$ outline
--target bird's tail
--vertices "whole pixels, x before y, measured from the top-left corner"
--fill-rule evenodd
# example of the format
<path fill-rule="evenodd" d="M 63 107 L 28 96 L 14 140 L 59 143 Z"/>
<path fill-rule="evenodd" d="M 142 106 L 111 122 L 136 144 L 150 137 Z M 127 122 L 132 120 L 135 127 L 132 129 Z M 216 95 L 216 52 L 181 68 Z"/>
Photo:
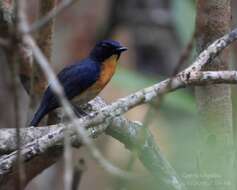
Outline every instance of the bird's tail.
<path fill-rule="evenodd" d="M 34 116 L 30 124 L 30 126 L 37 126 L 41 120 L 45 115 L 46 113 L 47 115 L 47 111 L 46 107 L 41 105 L 37 111 L 34 115 Z"/>

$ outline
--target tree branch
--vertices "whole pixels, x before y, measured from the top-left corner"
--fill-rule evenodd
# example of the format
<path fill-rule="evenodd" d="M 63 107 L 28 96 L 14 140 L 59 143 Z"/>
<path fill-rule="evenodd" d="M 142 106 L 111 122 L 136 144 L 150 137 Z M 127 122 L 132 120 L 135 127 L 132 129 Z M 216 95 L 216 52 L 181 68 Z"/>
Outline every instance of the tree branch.
<path fill-rule="evenodd" d="M 38 20 L 29 27 L 29 28 L 24 31 L 26 33 L 30 33 L 36 31 L 41 28 L 47 24 L 58 15 L 63 11 L 69 7 L 74 3 L 77 1 L 75 0 L 62 0 L 62 1 L 59 5 L 54 8 L 43 17 L 42 18 Z"/>
<path fill-rule="evenodd" d="M 190 76 L 183 81 L 183 85 L 178 88 L 181 88 L 189 86 L 196 86 L 200 85 L 201 86 L 213 84 L 237 84 L 237 71 L 195 71 L 197 72 L 192 72 Z M 123 135 L 122 134 L 123 138 L 120 136 L 123 132 L 117 131 L 122 129 L 121 127 L 128 131 L 132 132 L 133 129 L 128 126 L 140 125 L 135 122 L 131 122 L 120 116 L 113 119 L 112 124 L 115 127 L 101 128 L 100 130 L 96 129 L 98 126 L 88 128 L 91 132 L 92 136 L 97 136 L 98 132 L 104 131 L 106 128 L 106 132 L 114 137 L 117 134 L 121 137 L 117 138 L 123 139 L 122 142 L 126 142 L 130 140 L 125 136 L 132 136 L 130 135 Z M 24 145 L 28 143 L 45 135 L 50 134 L 57 129 L 61 127 L 57 125 L 49 125 L 51 126 L 37 127 L 38 128 L 32 127 L 22 128 L 21 131 L 22 144 Z M 2 128 L 0 131 L 0 155 L 9 153 L 16 150 L 17 148 L 15 136 L 16 136 L 16 132 L 14 128 Z M 94 106 L 88 110 L 86 105 L 84 111 L 88 113 L 97 111 L 106 106 L 105 102 L 100 98 L 98 97 L 87 104 Z M 76 140 L 74 146 L 77 147 L 78 143 Z M 94 134 L 92 131 L 95 129 Z M 126 144 L 131 144 L 130 142 Z"/>
<path fill-rule="evenodd" d="M 185 189 L 185 188 L 173 169 L 167 161 L 162 155 L 159 148 L 149 130 L 138 123 L 129 121 L 122 117 L 115 117 L 107 129 L 105 124 L 87 129 L 89 136 L 96 137 L 105 131 L 105 132 L 121 142 L 129 149 L 137 152 L 140 160 L 153 175 L 156 179 L 160 180 L 163 186 L 168 186 L 172 189 Z M 47 159 L 50 164 L 54 163 L 61 154 L 63 149 L 62 141 L 58 141 L 57 135 L 63 136 L 63 134 L 58 134 L 64 132 L 66 126 L 61 124 L 47 127 L 29 128 L 25 128 L 21 129 L 21 136 L 23 140 L 23 144 L 28 144 L 23 147 L 23 159 L 28 162 L 28 167 L 30 162 L 35 162 L 33 158 L 37 157 L 44 158 L 47 154 L 51 154 L 48 150 L 53 150 L 57 151 Z M 193 85 L 204 85 L 214 83 L 237 83 L 237 71 L 211 71 L 209 72 L 192 72 L 189 78 L 184 81 L 181 87 Z M 8 153 L 17 149 L 15 134 L 15 129 L 0 129 L 0 153 Z M 17 155 L 16 151 L 6 156 L 2 156 L 0 160 L 0 179 L 2 179 L 0 185 L 3 180 L 7 184 L 5 180 L 11 171 L 11 167 L 13 167 Z M 97 98 L 89 103 L 92 105 L 92 112 L 97 111 L 106 106 L 104 102 L 99 98 Z M 75 147 L 80 147 L 81 141 L 74 134 L 72 137 L 72 142 Z"/>
<path fill-rule="evenodd" d="M 117 117 L 112 120 L 111 125 L 106 129 L 105 125 L 96 126 L 88 129 L 89 136 L 96 137 L 106 130 L 106 133 L 112 136 L 124 144 L 128 148 L 131 150 L 136 151 L 141 161 L 153 175 L 154 177 L 158 179 L 163 186 L 168 186 L 172 189 L 184 189 L 183 185 L 168 162 L 163 157 L 153 137 L 147 128 L 143 128 L 143 126 L 136 122 L 132 122 L 122 117 Z M 63 136 L 65 131 L 66 126 L 61 124 L 48 127 L 28 128 L 21 129 L 21 134 L 26 144 L 22 149 L 22 156 L 29 167 L 31 162 L 35 163 L 33 158 L 44 157 L 45 159 L 45 152 L 50 154 L 48 150 L 57 150 L 57 154 L 51 156 L 48 161 L 55 162 L 62 152 L 63 142 L 58 140 L 58 136 Z M 16 151 L 6 156 L 2 156 L 0 159 L 0 179 L 0 186 L 6 177 L 11 173 L 16 157 Z M 4 138 L 0 139 L 0 142 L 3 142 L 4 146 L 1 146 L 1 153 L 4 147 L 14 147 L 16 148 L 14 135 L 15 135 L 15 129 L 4 129 L 0 131 L 0 137 L 3 135 L 7 135 L 8 139 Z M 97 98 L 90 103 L 93 111 L 99 110 L 106 105 L 100 98 Z M 72 132 L 72 142 L 75 147 L 80 147 L 81 143 L 81 140 L 77 138 Z"/>

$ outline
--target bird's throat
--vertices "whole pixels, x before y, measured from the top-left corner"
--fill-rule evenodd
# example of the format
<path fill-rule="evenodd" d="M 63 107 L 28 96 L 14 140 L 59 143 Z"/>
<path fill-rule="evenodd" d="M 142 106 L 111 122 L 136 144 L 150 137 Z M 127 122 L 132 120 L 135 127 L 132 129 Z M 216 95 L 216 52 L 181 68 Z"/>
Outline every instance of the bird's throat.
<path fill-rule="evenodd" d="M 114 55 L 112 56 L 106 60 L 104 62 L 102 65 L 101 69 L 101 73 L 99 79 L 99 81 L 97 81 L 101 84 L 100 85 L 104 86 L 109 82 L 113 75 L 116 69 L 116 68 L 118 61 L 118 55 Z"/>

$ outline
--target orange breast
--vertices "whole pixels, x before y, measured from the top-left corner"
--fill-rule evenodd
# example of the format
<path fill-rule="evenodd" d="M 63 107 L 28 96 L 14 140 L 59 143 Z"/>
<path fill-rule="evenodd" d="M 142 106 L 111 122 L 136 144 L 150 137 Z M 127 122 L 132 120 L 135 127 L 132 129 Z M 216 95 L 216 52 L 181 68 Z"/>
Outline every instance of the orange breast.
<path fill-rule="evenodd" d="M 116 69 L 117 63 L 117 61 L 118 55 L 113 55 L 104 62 L 101 69 L 101 72 L 98 82 L 97 82 L 99 86 L 103 88 L 110 80 L 112 77 Z"/>
<path fill-rule="evenodd" d="M 104 62 L 101 68 L 101 72 L 97 82 L 87 89 L 86 92 L 83 93 L 73 99 L 73 101 L 78 103 L 81 104 L 85 103 L 92 99 L 96 97 L 105 86 L 110 80 L 112 77 L 116 69 L 117 64 L 117 60 L 118 56 L 117 55 L 113 55 Z"/>

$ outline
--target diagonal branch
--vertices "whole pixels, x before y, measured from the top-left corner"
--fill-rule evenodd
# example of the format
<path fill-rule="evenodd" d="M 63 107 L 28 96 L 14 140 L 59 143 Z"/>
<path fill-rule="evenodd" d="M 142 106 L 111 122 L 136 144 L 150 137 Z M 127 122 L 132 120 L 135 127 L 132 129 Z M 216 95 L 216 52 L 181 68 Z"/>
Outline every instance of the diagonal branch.
<path fill-rule="evenodd" d="M 187 86 L 192 86 L 216 84 L 237 84 L 237 71 L 199 71 L 195 72 L 192 72 L 188 80 L 182 82 Z M 16 141 L 15 136 L 15 129 L 11 128 L 2 128 L 0 131 L 0 155 L 7 154 L 17 149 Z M 51 126 L 40 127 L 34 128 L 36 127 L 30 128 L 22 128 L 21 130 L 22 144 L 26 144 L 45 135 L 49 134 L 59 127 L 58 125 L 49 125 Z M 112 125 L 120 130 L 122 126 L 124 129 L 129 131 L 129 129 L 133 122 L 130 122 L 121 116 L 120 116 L 112 120 Z M 88 113 L 92 111 L 98 111 L 107 105 L 104 102 L 101 98 L 98 97 L 87 104 L 94 106 L 89 110 L 83 110 Z M 110 127 L 110 124 L 106 130 L 108 134 L 112 133 L 116 133 L 123 134 L 119 131 L 116 132 L 117 129 Z M 97 126 L 89 128 L 92 134 L 92 130 L 98 131 Z M 122 142 L 129 141 L 125 136 Z M 139 125 L 139 123 L 134 122 L 133 125 Z M 93 136 L 97 136 L 97 132 L 94 132 Z M 124 121 L 121 123 L 122 119 Z M 77 145 L 75 143 L 75 148 Z M 104 131 L 102 127 L 102 131 Z"/>
<path fill-rule="evenodd" d="M 128 120 L 123 117 L 117 117 L 112 120 L 111 125 L 106 129 L 104 124 L 97 126 L 88 129 L 88 134 L 92 137 L 96 137 L 100 134 L 104 132 L 105 128 L 107 134 L 112 136 L 124 144 L 127 148 L 131 150 L 136 151 L 141 161 L 153 175 L 153 176 L 159 180 L 162 186 L 168 186 L 172 189 L 176 190 L 181 189 L 185 189 L 183 185 L 168 162 L 163 157 L 153 137 L 147 128 L 145 128 L 140 124 L 136 122 L 132 122 Z M 45 151 L 55 149 L 61 151 L 61 154 L 56 154 L 53 158 L 51 155 L 50 159 L 56 161 L 55 157 L 58 158 L 62 153 L 62 140 L 58 143 L 58 136 L 63 136 L 67 126 L 63 125 L 56 125 L 48 127 L 30 128 L 21 129 L 21 133 L 25 138 L 23 139 L 29 139 L 24 143 L 28 143 L 22 149 L 24 161 L 28 163 L 33 162 L 35 157 L 45 157 Z M 0 159 L 0 179 L 4 179 L 11 172 L 11 168 L 14 164 L 16 157 L 16 151 L 6 156 L 2 156 Z M 14 136 L 15 131 L 12 129 L 4 129 L 0 130 L 0 134 L 7 135 L 8 139 L 6 144 L 2 138 L 0 141 L 7 146 L 11 143 L 14 148 L 15 141 Z M 98 98 L 89 103 L 92 105 L 92 110 L 98 110 L 106 105 L 102 99 Z M 79 148 L 81 144 L 81 140 L 77 138 L 73 133 L 71 133 L 73 145 Z M 29 143 L 29 141 L 36 137 L 38 138 Z M 42 136 L 39 136 L 38 132 L 41 133 Z M 0 180 L 0 184 L 1 184 L 3 180 Z M 48 143 L 49 140 L 52 143 Z"/>
<path fill-rule="evenodd" d="M 162 155 L 159 148 L 148 129 L 135 122 L 131 122 L 122 117 L 114 117 L 108 128 L 106 123 L 89 128 L 88 131 L 89 136 L 95 137 L 104 132 L 104 131 L 121 142 L 129 149 L 137 152 L 140 160 L 153 175 L 156 178 L 160 181 L 163 186 L 168 186 L 172 189 L 185 189 L 185 188 L 173 169 L 167 161 Z M 62 139 L 66 126 L 64 125 L 54 125 L 54 126 L 38 128 L 27 128 L 21 129 L 21 135 L 25 138 L 24 146 L 22 151 L 24 160 L 28 162 L 35 157 L 39 157 L 46 156 L 43 154 L 53 147 L 62 151 Z M 192 72 L 189 78 L 182 81 L 183 85 L 181 85 L 177 88 L 193 85 L 204 85 L 214 83 L 237 83 L 237 71 L 213 71 L 209 72 Z M 2 129 L 0 132 L 0 145 L 0 152 L 14 151 L 17 147 L 15 143 L 15 129 Z M 6 156 L 2 156 L 0 160 L 0 179 L 4 179 L 11 170 L 15 162 L 17 153 L 16 151 Z M 97 98 L 91 102 L 93 112 L 101 109 L 107 105 L 99 98 Z M 72 130 L 71 132 L 73 145 L 77 147 L 81 144 L 80 139 L 76 138 Z M 58 157 L 62 154 L 57 154 L 55 156 Z M 50 158 L 56 161 L 55 157 Z M 174 89 L 170 89 L 171 92 Z M 32 139 L 37 139 L 33 141 Z"/>

